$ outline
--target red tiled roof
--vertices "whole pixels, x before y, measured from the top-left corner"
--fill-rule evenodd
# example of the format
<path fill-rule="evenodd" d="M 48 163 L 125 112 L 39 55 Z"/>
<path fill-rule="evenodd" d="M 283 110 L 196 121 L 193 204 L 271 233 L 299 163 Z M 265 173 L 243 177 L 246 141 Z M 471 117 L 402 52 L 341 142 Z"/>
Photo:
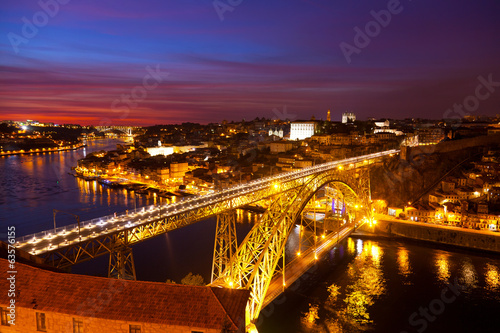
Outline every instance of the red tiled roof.
<path fill-rule="evenodd" d="M 245 313 L 245 308 L 249 295 L 249 291 L 201 286 L 190 286 L 156 282 L 128 281 L 81 275 L 51 272 L 16 262 L 16 306 L 21 307 L 80 316 L 117 320 L 220 329 L 225 327 L 235 331 L 244 319 L 239 317 Z M 7 273 L 8 269 L 8 260 L 0 259 L 0 290 L 8 290 Z M 0 303 L 6 305 L 10 302 L 7 293 L 0 293 Z"/>

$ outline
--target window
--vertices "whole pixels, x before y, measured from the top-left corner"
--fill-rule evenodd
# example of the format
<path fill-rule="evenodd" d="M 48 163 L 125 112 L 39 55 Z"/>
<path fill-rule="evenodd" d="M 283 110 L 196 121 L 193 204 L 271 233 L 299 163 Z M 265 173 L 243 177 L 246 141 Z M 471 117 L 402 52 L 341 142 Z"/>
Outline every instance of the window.
<path fill-rule="evenodd" d="M 139 325 L 129 325 L 129 333 L 141 333 L 141 326 Z"/>
<path fill-rule="evenodd" d="M 73 333 L 83 333 L 83 321 L 78 320 L 74 318 L 73 319 Z"/>
<path fill-rule="evenodd" d="M 9 321 L 8 314 L 8 310 L 5 308 L 0 308 L 1 325 L 8 326 L 10 326 L 8 322 Z"/>
<path fill-rule="evenodd" d="M 37 331 L 46 331 L 46 320 L 45 313 L 36 312 Z"/>

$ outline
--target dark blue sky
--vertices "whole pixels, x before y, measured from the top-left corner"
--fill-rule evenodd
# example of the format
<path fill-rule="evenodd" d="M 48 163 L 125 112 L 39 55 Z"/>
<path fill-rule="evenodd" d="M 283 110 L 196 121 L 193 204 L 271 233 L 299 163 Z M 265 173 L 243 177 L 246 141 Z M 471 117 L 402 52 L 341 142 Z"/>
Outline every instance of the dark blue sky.
<path fill-rule="evenodd" d="M 4 0 L 0 5 L 0 56 L 1 62 L 0 111 L 3 119 L 52 121 L 56 122 L 143 124 L 167 123 L 188 121 L 201 122 L 277 117 L 285 112 L 292 118 L 325 118 L 327 109 L 332 109 L 332 120 L 339 120 L 341 113 L 347 110 L 355 112 L 360 119 L 388 117 L 397 118 L 415 117 L 442 118 L 446 110 L 474 95 L 481 76 L 500 83 L 500 0 L 407 0 L 399 1 L 307 0 L 219 0 L 139 0 L 40 0 L 48 4 L 47 15 L 36 0 Z M 469 114 L 492 115 L 500 113 L 500 87 L 495 87 Z M 385 27 L 373 23 L 372 11 L 379 12 L 388 8 L 394 11 Z M 355 26 L 364 31 L 367 23 L 371 30 L 368 45 L 355 44 Z M 342 42 L 359 48 L 346 59 L 340 46 Z M 226 10 L 220 17 L 213 3 Z"/>

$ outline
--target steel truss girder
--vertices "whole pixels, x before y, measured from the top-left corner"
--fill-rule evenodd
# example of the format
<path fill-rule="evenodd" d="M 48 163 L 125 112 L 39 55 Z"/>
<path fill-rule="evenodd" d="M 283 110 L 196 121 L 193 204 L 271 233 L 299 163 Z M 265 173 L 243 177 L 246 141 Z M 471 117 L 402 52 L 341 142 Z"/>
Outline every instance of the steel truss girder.
<path fill-rule="evenodd" d="M 369 198 L 359 197 L 357 193 L 367 195 L 368 191 L 362 189 L 359 179 L 360 175 L 351 170 L 347 171 L 337 170 L 331 170 L 317 175 L 305 177 L 303 186 L 284 188 L 258 222 L 252 229 L 240 245 L 236 253 L 231 260 L 230 265 L 219 279 L 215 280 L 212 285 L 237 288 L 250 290 L 250 299 L 248 303 L 246 312 L 247 324 L 256 321 L 261 309 L 270 283 L 283 252 L 285 244 L 296 220 L 309 200 L 319 188 L 328 183 L 332 183 L 346 193 L 346 199 L 352 206 L 356 202 L 366 202 L 363 209 L 366 213 L 370 212 Z"/>
<path fill-rule="evenodd" d="M 117 241 L 129 246 L 176 229 L 204 220 L 229 210 L 234 209 L 266 199 L 271 198 L 281 192 L 299 188 L 311 179 L 319 175 L 335 171 L 331 170 L 316 174 L 289 180 L 283 183 L 277 188 L 272 184 L 268 184 L 260 189 L 247 192 L 243 191 L 231 198 L 213 203 L 208 203 L 204 206 L 172 215 L 159 217 L 143 224 L 107 234 L 95 236 L 90 236 L 77 243 L 50 248 L 37 255 L 45 259 L 47 264 L 60 268 L 67 268 L 77 263 L 83 262 L 111 252 L 110 247 Z M 350 170 L 338 171 L 347 174 L 355 174 L 350 178 L 356 178 L 355 169 L 366 168 L 376 160 L 368 160 L 364 162 L 355 163 L 349 166 Z M 30 248 L 27 244 L 21 248 L 29 252 Z"/>
<path fill-rule="evenodd" d="M 211 204 L 173 215 L 163 217 L 144 224 L 124 229 L 116 232 L 95 237 L 90 237 L 78 243 L 58 247 L 39 254 L 40 257 L 45 258 L 47 264 L 60 268 L 66 268 L 78 263 L 86 261 L 111 252 L 110 248 L 115 241 L 119 241 L 128 246 L 185 226 L 195 223 L 225 212 L 268 198 L 277 194 L 281 189 L 286 190 L 304 185 L 304 178 L 292 180 L 284 184 L 278 189 L 272 184 L 256 191 Z"/>
<path fill-rule="evenodd" d="M 314 219 L 308 219 L 304 217 L 304 212 L 301 212 L 300 217 L 299 241 L 299 255 L 306 249 L 310 247 L 314 247 L 315 249 L 317 239 L 317 235 L 316 231 L 317 227 L 317 221 Z M 309 236 L 305 236 L 306 230 L 310 230 L 311 232 Z"/>
<path fill-rule="evenodd" d="M 236 253 L 237 247 L 237 240 L 235 224 L 236 218 L 236 210 L 230 210 L 217 215 L 217 222 L 214 247 L 214 251 L 212 265 L 212 275 L 211 282 L 219 278 L 229 263 L 231 258 Z"/>
<path fill-rule="evenodd" d="M 132 248 L 120 244 L 115 246 L 110 254 L 108 272 L 108 278 L 113 278 L 129 280 L 136 280 L 136 274 L 133 256 Z"/>

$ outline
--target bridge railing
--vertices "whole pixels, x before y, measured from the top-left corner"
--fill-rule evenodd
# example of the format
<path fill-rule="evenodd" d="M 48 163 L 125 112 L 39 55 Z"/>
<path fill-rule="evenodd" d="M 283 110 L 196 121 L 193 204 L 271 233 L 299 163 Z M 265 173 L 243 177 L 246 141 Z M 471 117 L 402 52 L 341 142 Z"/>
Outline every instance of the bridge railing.
<path fill-rule="evenodd" d="M 257 190 L 274 182 L 290 179 L 286 177 L 294 178 L 307 176 L 313 174 L 319 170 L 335 168 L 342 165 L 362 162 L 367 159 L 371 159 L 388 155 L 399 153 L 399 150 L 394 149 L 387 151 L 376 153 L 330 162 L 320 164 L 298 170 L 258 179 L 238 186 L 245 188 L 245 187 L 250 189 L 254 186 L 261 184 L 258 188 L 252 190 Z M 187 197 L 182 198 L 179 202 L 158 206 L 152 205 L 140 207 L 143 209 L 152 210 L 168 206 L 172 208 L 170 212 L 165 212 L 165 216 L 178 214 L 177 209 L 186 202 L 201 203 L 206 199 L 214 198 L 219 195 L 223 196 L 217 200 L 221 201 L 236 196 L 241 195 L 240 192 L 229 194 L 235 190 L 235 187 L 231 187 L 213 193 L 207 194 L 201 196 Z M 54 236 L 64 232 L 74 231 L 78 231 L 78 223 L 74 223 L 56 228 L 22 236 L 16 239 L 16 243 L 28 243 L 28 242 Z M 127 214 L 121 213 L 118 215 L 108 215 L 80 222 L 80 229 L 93 228 L 97 226 L 102 226 L 102 222 L 106 223 L 108 233 L 121 229 L 121 225 L 115 223 L 117 218 L 123 218 Z M 108 226 L 109 222 L 114 223 L 114 225 Z M 188 208 L 184 207 L 180 211 Z"/>

